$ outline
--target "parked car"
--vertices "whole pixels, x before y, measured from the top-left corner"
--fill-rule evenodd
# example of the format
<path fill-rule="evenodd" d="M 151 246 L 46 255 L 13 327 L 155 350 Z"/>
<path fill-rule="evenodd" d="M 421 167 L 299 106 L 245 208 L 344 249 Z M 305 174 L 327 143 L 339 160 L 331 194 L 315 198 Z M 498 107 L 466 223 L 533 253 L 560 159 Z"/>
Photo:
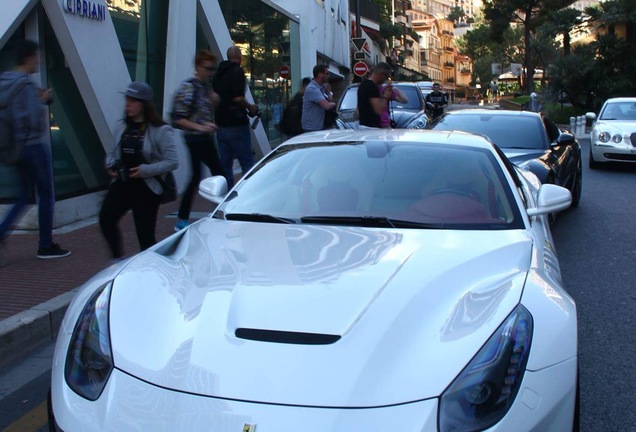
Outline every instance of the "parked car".
<path fill-rule="evenodd" d="M 577 316 L 575 303 L 564 288 L 546 214 L 570 206 L 570 191 L 556 185 L 541 185 L 535 175 L 512 165 L 498 149 L 482 137 L 465 133 L 394 130 L 308 132 L 284 142 L 258 163 L 228 192 L 224 177 L 212 177 L 201 182 L 200 194 L 218 204 L 213 213 L 129 260 L 104 270 L 79 289 L 63 320 L 54 355 L 50 403 L 51 423 L 62 431 L 256 431 L 260 432 L 323 431 L 570 431 L 577 422 Z"/>
<path fill-rule="evenodd" d="M 398 82 L 392 82 L 393 86 L 401 90 L 408 97 L 408 102 L 403 104 L 397 101 L 393 101 L 389 102 L 389 108 L 391 116 L 397 124 L 397 128 L 412 129 L 423 129 L 428 122 L 428 118 L 424 110 L 424 99 L 416 84 L 412 83 Z M 351 84 L 345 90 L 338 103 L 337 109 L 339 116 L 337 123 L 337 129 L 357 129 L 359 125 L 357 110 L 357 95 L 359 84 Z"/>
<path fill-rule="evenodd" d="M 590 145 L 589 168 L 596 169 L 601 167 L 608 162 L 621 162 L 632 163 L 636 162 L 636 98 L 632 97 L 614 98 L 606 100 L 601 109 L 598 117 L 592 112 L 587 113 L 586 117 L 594 120 L 590 137 Z"/>
<path fill-rule="evenodd" d="M 542 114 L 526 111 L 470 109 L 448 112 L 436 122 L 431 122 L 427 128 L 434 130 L 458 130 L 485 135 L 504 152 L 511 161 L 521 167 L 534 173 L 542 183 L 549 183 L 566 187 L 572 193 L 572 207 L 578 206 L 581 198 L 582 186 L 582 167 L 581 148 L 579 143 L 572 134 L 560 130 L 558 126 Z"/>
<path fill-rule="evenodd" d="M 433 84 L 435 84 L 431 81 L 421 81 L 417 82 L 417 84 L 420 89 L 422 94 L 424 98 L 430 93 L 432 93 L 433 89 Z"/>

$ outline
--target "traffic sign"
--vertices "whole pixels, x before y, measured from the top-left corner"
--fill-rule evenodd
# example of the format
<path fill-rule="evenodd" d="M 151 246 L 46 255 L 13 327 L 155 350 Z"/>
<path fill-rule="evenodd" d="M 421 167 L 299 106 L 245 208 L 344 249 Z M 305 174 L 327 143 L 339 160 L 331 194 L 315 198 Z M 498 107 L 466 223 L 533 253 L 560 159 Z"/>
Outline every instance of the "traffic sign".
<path fill-rule="evenodd" d="M 279 69 L 279 74 L 281 78 L 286 79 L 290 77 L 290 69 L 288 65 L 282 65 Z"/>
<path fill-rule="evenodd" d="M 352 38 L 352 41 L 354 45 L 357 49 L 358 51 L 362 51 L 363 47 L 366 42 L 366 38 L 362 37 L 360 38 Z"/>
<path fill-rule="evenodd" d="M 369 69 L 368 68 L 367 64 L 361 61 L 358 62 L 354 64 L 354 72 L 356 75 L 361 77 L 367 74 Z"/>

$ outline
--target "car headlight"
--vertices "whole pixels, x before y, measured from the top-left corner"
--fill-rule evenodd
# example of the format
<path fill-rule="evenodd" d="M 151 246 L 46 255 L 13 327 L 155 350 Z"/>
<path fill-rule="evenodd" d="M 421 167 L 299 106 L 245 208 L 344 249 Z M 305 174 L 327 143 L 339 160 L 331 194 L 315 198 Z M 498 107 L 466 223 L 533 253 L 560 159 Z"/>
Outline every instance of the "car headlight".
<path fill-rule="evenodd" d="M 427 126 L 427 121 L 426 117 L 422 116 L 420 116 L 411 121 L 407 126 L 406 129 L 423 129 Z"/>
<path fill-rule="evenodd" d="M 610 133 L 606 132 L 601 132 L 599 135 L 599 141 L 606 143 L 610 141 L 611 137 Z"/>
<path fill-rule="evenodd" d="M 113 369 L 113 363 L 109 332 L 109 304 L 112 280 L 99 288 L 85 305 L 79 317 L 71 338 L 65 364 L 65 379 L 70 388 L 79 395 L 92 401 L 97 400 L 101 394 Z"/>
<path fill-rule="evenodd" d="M 620 143 L 622 140 L 622 135 L 618 134 L 616 134 L 612 136 L 612 141 L 615 143 Z"/>
<path fill-rule="evenodd" d="M 444 432 L 464 432 L 481 431 L 490 427 L 500 421 L 508 411 L 512 404 L 520 387 L 529 355 L 533 326 L 531 314 L 520 304 L 506 319 L 459 375 L 443 393 L 440 400 L 439 419 L 439 431 Z"/>

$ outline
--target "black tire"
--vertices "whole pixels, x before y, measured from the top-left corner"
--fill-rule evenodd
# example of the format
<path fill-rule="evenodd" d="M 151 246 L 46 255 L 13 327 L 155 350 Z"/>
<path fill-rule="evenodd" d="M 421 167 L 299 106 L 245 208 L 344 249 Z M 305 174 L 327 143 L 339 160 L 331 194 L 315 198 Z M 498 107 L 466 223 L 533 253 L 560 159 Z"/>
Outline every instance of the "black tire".
<path fill-rule="evenodd" d="M 600 163 L 594 160 L 593 155 L 591 150 L 590 148 L 589 157 L 589 168 L 593 170 L 599 169 L 600 167 Z"/>

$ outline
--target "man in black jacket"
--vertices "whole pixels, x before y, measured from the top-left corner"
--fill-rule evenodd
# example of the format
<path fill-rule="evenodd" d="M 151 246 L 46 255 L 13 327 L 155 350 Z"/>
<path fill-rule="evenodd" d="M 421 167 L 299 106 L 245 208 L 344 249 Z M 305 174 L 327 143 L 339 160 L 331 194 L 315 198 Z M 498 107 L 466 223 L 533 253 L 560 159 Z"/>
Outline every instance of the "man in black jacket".
<path fill-rule="evenodd" d="M 221 62 L 213 79 L 213 89 L 220 97 L 220 102 L 216 112 L 215 120 L 218 127 L 217 136 L 220 157 L 229 188 L 234 187 L 233 159 L 237 157 L 244 175 L 254 164 L 254 160 L 251 142 L 251 134 L 248 116 L 255 116 L 259 108 L 254 104 L 249 103 L 245 97 L 246 81 L 245 73 L 241 67 L 242 54 L 239 48 L 232 45 L 227 51 L 227 60 Z"/>
<path fill-rule="evenodd" d="M 426 96 L 425 101 L 427 106 L 427 110 L 433 119 L 436 119 L 444 113 L 444 109 L 448 103 L 447 96 L 441 91 L 441 87 L 439 83 L 433 83 L 433 91 Z"/>

